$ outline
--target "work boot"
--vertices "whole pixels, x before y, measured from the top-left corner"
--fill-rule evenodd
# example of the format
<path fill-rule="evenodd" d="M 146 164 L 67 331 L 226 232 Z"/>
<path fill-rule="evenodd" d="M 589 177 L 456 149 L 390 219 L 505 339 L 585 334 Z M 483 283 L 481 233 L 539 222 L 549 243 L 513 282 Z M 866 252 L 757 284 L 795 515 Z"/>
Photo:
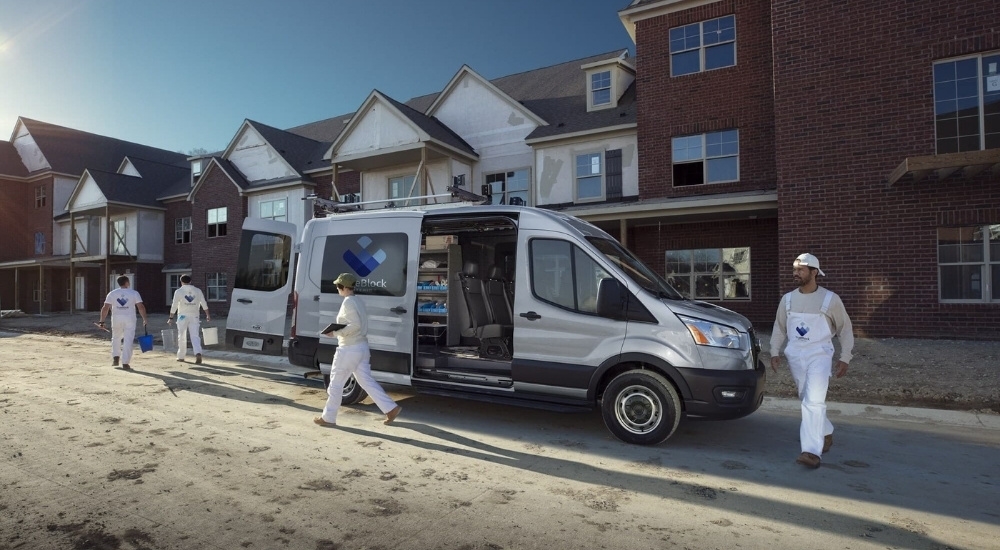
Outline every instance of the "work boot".
<path fill-rule="evenodd" d="M 824 453 L 828 452 L 831 448 L 833 444 L 833 434 L 828 435 L 824 436 L 824 444 L 822 450 L 823 454 Z"/>
<path fill-rule="evenodd" d="M 810 468 L 815 469 L 820 467 L 821 461 L 820 457 L 812 453 L 802 452 L 796 460 L 796 462 Z"/>
<path fill-rule="evenodd" d="M 132 370 L 129 364 L 124 364 L 123 366 L 122 364 L 122 369 L 127 371 L 131 371 Z"/>
<path fill-rule="evenodd" d="M 118 366 L 119 364 L 119 358 L 118 356 L 114 356 L 113 359 L 112 366 Z"/>
<path fill-rule="evenodd" d="M 178 362 L 183 362 L 186 360 L 183 358 L 179 358 L 175 360 Z"/>
<path fill-rule="evenodd" d="M 196 354 L 196 357 L 195 364 L 202 364 L 202 354 L 198 353 L 200 354 Z"/>

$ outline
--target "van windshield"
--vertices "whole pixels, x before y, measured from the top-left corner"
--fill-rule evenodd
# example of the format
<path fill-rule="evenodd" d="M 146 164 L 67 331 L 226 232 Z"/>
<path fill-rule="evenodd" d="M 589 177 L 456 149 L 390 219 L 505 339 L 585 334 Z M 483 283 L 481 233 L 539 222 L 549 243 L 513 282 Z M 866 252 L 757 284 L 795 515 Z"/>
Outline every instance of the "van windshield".
<path fill-rule="evenodd" d="M 610 239 L 595 237 L 588 237 L 589 242 L 608 259 L 616 265 L 645 290 L 660 298 L 680 300 L 684 297 L 661 277 L 644 264 L 629 251 L 616 241 Z"/>

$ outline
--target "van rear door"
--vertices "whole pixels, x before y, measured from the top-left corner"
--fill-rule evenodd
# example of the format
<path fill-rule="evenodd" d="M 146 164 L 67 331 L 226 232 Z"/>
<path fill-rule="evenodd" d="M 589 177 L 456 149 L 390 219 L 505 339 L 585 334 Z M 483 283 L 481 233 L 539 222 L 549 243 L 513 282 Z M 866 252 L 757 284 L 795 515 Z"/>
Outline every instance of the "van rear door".
<path fill-rule="evenodd" d="M 246 218 L 243 223 L 236 276 L 226 328 L 226 343 L 228 348 L 272 355 L 281 355 L 287 320 L 288 303 L 293 283 L 293 254 L 297 240 L 297 227 L 290 223 L 254 218 Z"/>
<path fill-rule="evenodd" d="M 378 380 L 404 384 L 411 373 L 414 349 L 415 327 L 416 287 L 423 211 L 394 211 L 365 214 L 346 214 L 334 217 L 322 224 L 316 223 L 306 235 L 302 247 L 297 286 L 299 290 L 296 329 L 297 338 L 317 338 L 320 346 L 336 346 L 336 339 L 320 335 L 319 330 L 335 320 L 342 301 L 333 283 L 339 274 L 348 273 L 356 276 L 355 294 L 364 302 L 368 317 L 368 340 L 372 355 L 372 371 L 380 373 Z"/>

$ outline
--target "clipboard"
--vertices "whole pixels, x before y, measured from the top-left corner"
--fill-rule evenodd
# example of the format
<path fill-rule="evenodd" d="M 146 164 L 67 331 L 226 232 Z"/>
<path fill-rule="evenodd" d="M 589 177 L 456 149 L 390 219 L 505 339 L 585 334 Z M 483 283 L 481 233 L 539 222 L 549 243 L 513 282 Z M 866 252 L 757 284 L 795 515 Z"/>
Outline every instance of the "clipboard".
<path fill-rule="evenodd" d="M 320 334 L 325 334 L 332 331 L 337 331 L 343 329 L 348 325 L 344 324 L 334 323 L 330 323 L 329 325 L 320 331 Z"/>

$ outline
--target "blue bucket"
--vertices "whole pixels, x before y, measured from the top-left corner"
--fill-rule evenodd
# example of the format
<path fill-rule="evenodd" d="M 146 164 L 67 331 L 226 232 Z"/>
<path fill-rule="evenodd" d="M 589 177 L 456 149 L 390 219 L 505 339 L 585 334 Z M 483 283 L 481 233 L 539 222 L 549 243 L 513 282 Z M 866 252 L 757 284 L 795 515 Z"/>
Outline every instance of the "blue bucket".
<path fill-rule="evenodd" d="M 147 330 L 146 334 L 137 338 L 140 346 L 141 352 L 145 353 L 153 349 L 153 336 L 149 334 Z"/>

